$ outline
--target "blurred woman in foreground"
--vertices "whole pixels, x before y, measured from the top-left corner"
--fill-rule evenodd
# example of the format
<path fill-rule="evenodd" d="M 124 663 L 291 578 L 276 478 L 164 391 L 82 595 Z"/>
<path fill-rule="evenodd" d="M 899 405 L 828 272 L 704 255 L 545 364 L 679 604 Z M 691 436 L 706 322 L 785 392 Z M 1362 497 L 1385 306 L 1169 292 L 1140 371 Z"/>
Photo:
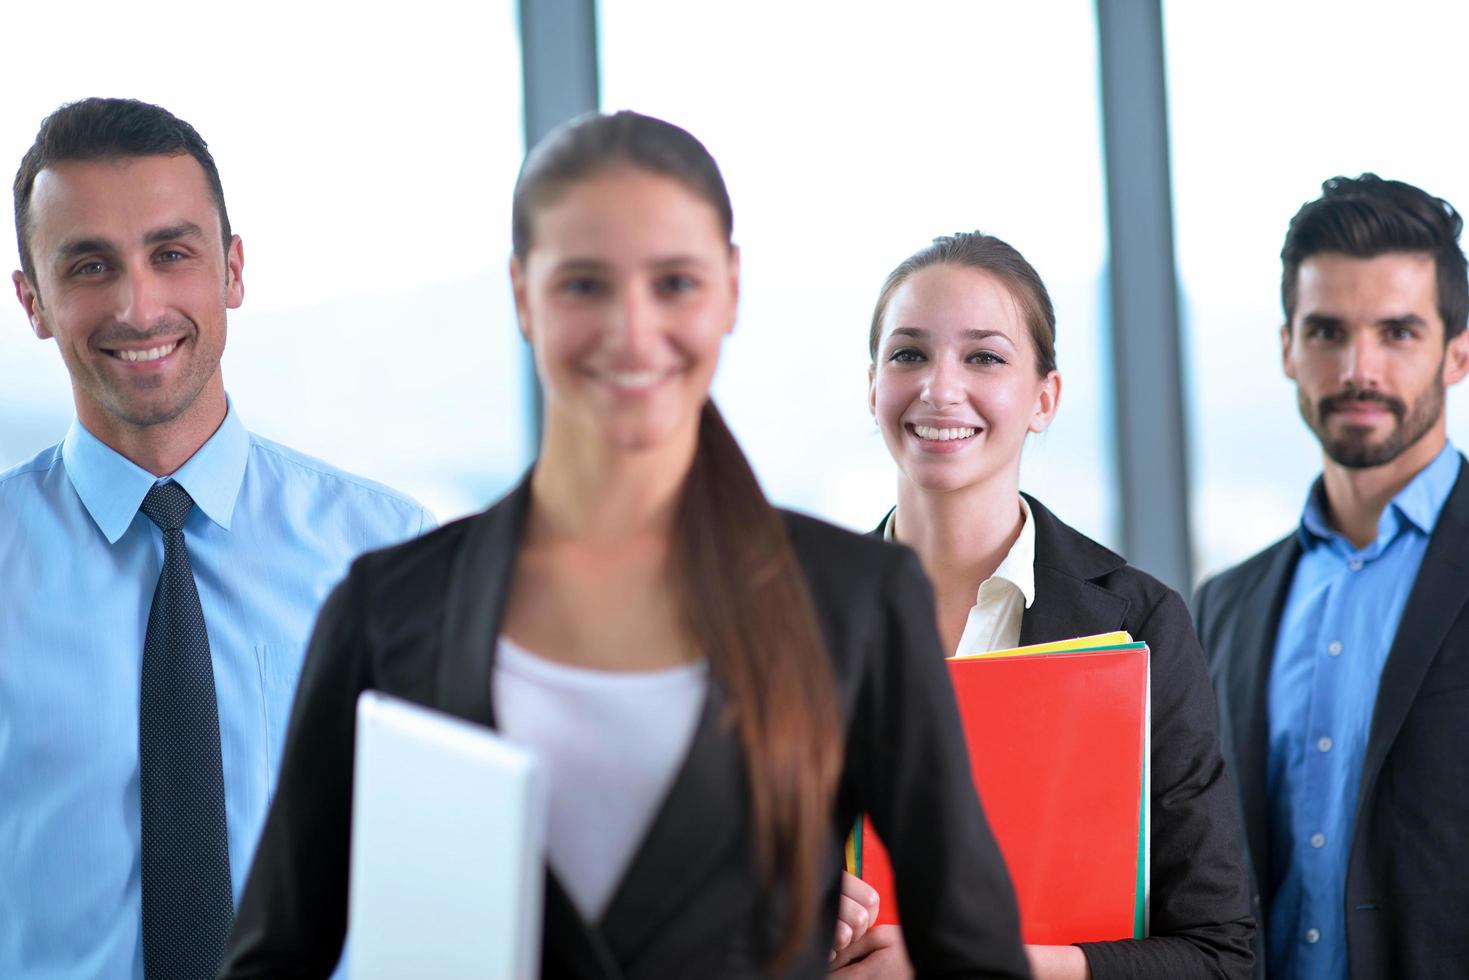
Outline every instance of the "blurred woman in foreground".
<path fill-rule="evenodd" d="M 326 976 L 338 960 L 345 928 L 353 711 L 358 692 L 373 687 L 494 726 L 537 751 L 550 774 L 549 879 L 543 947 L 546 976 L 816 977 L 825 973 L 838 902 L 843 838 L 857 812 L 869 811 L 893 853 L 912 960 L 922 974 L 1008 977 L 1026 975 L 1012 890 L 969 780 L 957 714 L 934 631 L 930 591 L 912 554 L 771 508 L 708 394 L 723 338 L 735 324 L 739 267 L 728 197 L 715 162 L 689 133 L 650 117 L 624 113 L 584 118 L 553 133 L 527 157 L 515 193 L 511 275 L 522 331 L 532 348 L 544 398 L 544 431 L 537 464 L 521 485 L 488 511 L 358 562 L 321 613 L 301 681 L 278 790 L 240 911 L 226 976 Z"/>

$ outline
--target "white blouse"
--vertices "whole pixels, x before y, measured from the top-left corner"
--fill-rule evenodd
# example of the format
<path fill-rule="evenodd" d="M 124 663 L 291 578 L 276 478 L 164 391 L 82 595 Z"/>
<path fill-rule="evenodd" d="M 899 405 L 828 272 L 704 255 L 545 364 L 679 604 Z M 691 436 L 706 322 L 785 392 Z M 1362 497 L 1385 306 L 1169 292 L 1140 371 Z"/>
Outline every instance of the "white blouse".
<path fill-rule="evenodd" d="M 975 605 L 970 609 L 963 634 L 952 656 L 969 655 L 1013 648 L 1019 645 L 1023 612 L 1033 604 L 1035 596 L 1034 564 L 1035 560 L 1035 535 L 1033 517 L 1027 501 L 1022 495 L 1020 501 L 1023 523 L 1017 539 L 992 576 L 980 584 Z M 895 541 L 895 512 L 884 522 L 883 535 L 887 541 Z"/>
<path fill-rule="evenodd" d="M 492 684 L 493 705 L 500 734 L 535 752 L 546 770 L 549 793 L 548 861 L 583 917 L 590 923 L 600 920 L 672 785 L 691 744 L 709 686 L 706 662 L 650 671 L 614 672 L 564 665 L 530 653 L 502 636 L 499 640 Z"/>

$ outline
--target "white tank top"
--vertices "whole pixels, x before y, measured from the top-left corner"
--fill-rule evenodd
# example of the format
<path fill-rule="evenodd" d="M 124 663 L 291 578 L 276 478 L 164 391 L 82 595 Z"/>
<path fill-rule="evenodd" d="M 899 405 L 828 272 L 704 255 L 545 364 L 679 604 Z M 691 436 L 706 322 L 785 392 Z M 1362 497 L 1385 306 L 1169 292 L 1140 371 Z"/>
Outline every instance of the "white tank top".
<path fill-rule="evenodd" d="M 549 792 L 548 861 L 584 918 L 592 924 L 601 918 L 669 790 L 691 744 L 707 693 L 708 673 L 706 662 L 653 671 L 613 672 L 565 665 L 536 656 L 503 637 L 499 638 L 491 696 L 500 733 L 536 753 L 546 770 Z"/>

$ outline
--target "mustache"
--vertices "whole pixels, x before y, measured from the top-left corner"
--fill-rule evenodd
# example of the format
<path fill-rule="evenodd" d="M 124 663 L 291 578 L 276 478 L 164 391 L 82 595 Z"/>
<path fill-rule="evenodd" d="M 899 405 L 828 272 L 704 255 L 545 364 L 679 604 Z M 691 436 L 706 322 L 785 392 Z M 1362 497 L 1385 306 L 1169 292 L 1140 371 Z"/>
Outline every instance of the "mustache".
<path fill-rule="evenodd" d="M 1406 415 L 1406 405 L 1401 399 L 1373 390 L 1363 390 L 1350 389 L 1346 391 L 1323 397 L 1318 402 L 1318 417 L 1323 418 L 1330 413 L 1342 410 L 1353 403 L 1374 402 L 1381 404 L 1400 420 Z"/>
<path fill-rule="evenodd" d="M 177 318 L 163 321 L 145 329 L 121 322 L 110 324 L 93 335 L 90 341 L 93 347 L 105 349 L 130 344 L 142 344 L 157 339 L 167 338 L 172 339 L 182 336 L 191 336 L 196 328 L 192 321 L 185 318 Z"/>

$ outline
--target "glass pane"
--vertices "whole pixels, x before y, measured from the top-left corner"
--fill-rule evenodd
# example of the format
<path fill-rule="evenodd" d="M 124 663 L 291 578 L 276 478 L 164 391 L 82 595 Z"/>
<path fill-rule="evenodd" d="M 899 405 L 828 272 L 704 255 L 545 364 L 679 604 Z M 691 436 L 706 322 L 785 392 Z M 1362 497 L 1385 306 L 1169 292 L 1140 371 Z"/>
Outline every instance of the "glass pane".
<path fill-rule="evenodd" d="M 1279 330 L 1282 320 L 1279 253 L 1290 217 L 1332 176 L 1369 172 L 1414 183 L 1469 210 L 1469 135 L 1452 105 L 1461 84 L 1462 40 L 1469 28 L 1469 8 L 1415 0 L 1394 5 L 1389 16 L 1344 16 L 1344 5 L 1326 0 L 1284 4 L 1255 0 L 1220 6 L 1173 0 L 1165 8 L 1176 225 L 1192 397 L 1193 505 L 1198 570 L 1217 570 L 1245 558 L 1295 527 L 1309 486 L 1322 467 L 1318 445 L 1298 415 L 1294 387 L 1281 373 Z M 1469 405 L 1462 394 L 1449 397 L 1449 437 L 1469 441 Z M 1383 69 L 1409 57 L 1411 71 Z"/>
<path fill-rule="evenodd" d="M 1099 136 L 1095 23 L 1086 0 L 1033 4 L 926 2 L 871 7 L 827 0 L 796 4 L 767 0 L 710 7 L 671 0 L 604 0 L 600 14 L 603 103 L 662 116 L 694 131 L 720 160 L 735 204 L 737 240 L 742 247 L 742 317 L 726 351 L 714 392 L 773 499 L 864 531 L 875 526 L 895 498 L 895 471 L 867 409 L 867 331 L 879 286 L 892 267 L 936 235 L 977 228 L 1006 238 L 1032 260 L 1053 294 L 1058 314 L 1058 354 L 1065 384 L 1061 413 L 1049 432 L 1028 446 L 1021 483 L 1087 533 L 1113 542 L 1114 492 L 1107 371 L 1101 315 L 1106 247 Z"/>
<path fill-rule="evenodd" d="M 412 8 L 275 3 L 183 9 L 147 18 L 116 4 L 21 5 L 8 13 L 10 37 L 64 39 L 64 44 L 12 43 L 0 65 L 0 163 L 15 168 L 44 116 L 63 102 L 93 95 L 129 96 L 159 103 L 195 125 L 209 142 L 223 177 L 232 224 L 244 241 L 246 302 L 232 314 L 224 369 L 227 386 L 245 424 L 260 434 L 415 495 L 444 520 L 482 505 L 513 479 L 528 458 L 522 352 L 507 284 L 510 192 L 522 153 L 519 48 L 512 0 L 469 5 L 425 0 Z M 0 469 L 60 440 L 73 413 L 69 381 L 53 343 L 37 343 L 17 302 L 0 308 Z"/>

